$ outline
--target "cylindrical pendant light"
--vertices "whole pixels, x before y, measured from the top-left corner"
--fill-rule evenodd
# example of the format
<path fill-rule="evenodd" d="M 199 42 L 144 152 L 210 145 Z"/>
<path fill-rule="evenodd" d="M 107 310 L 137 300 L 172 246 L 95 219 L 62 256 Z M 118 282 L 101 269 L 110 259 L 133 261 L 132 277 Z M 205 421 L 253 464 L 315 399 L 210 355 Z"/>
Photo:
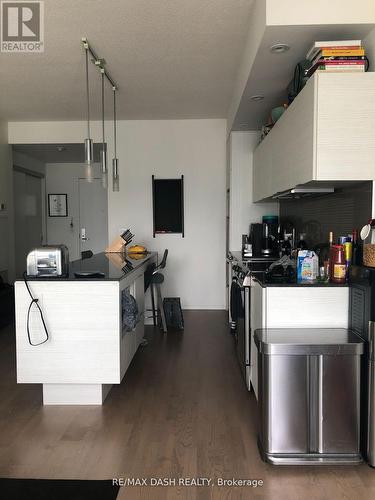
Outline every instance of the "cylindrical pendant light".
<path fill-rule="evenodd" d="M 119 170 L 117 154 L 117 135 L 116 112 L 116 89 L 117 88 L 113 87 L 113 109 L 114 113 L 113 118 L 113 123 L 114 145 L 114 157 L 112 161 L 112 171 L 113 191 L 118 192 L 120 187 L 119 184 Z"/>
<path fill-rule="evenodd" d="M 108 186 L 108 178 L 107 155 L 107 146 L 105 142 L 105 113 L 104 90 L 104 70 L 105 69 L 101 68 L 101 76 L 102 80 L 101 81 L 102 86 L 101 90 L 102 94 L 102 138 L 101 161 L 101 171 L 102 185 L 105 190 Z"/>
<path fill-rule="evenodd" d="M 85 177 L 88 182 L 93 182 L 93 169 L 92 165 L 93 161 L 93 141 L 90 136 L 90 108 L 89 85 L 89 81 L 88 58 L 88 45 L 84 44 L 86 59 L 86 83 L 87 105 L 87 137 L 84 142 L 85 144 Z"/>

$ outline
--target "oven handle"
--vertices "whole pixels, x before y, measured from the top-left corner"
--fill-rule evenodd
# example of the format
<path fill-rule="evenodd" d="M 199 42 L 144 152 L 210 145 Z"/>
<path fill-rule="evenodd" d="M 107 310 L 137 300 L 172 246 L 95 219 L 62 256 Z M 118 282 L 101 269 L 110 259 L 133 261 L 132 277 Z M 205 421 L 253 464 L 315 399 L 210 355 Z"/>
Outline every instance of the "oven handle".
<path fill-rule="evenodd" d="M 244 289 L 245 296 L 244 305 L 244 312 L 245 334 L 245 361 L 246 365 L 250 365 L 250 334 L 251 330 L 250 325 L 250 287 L 246 286 Z"/>

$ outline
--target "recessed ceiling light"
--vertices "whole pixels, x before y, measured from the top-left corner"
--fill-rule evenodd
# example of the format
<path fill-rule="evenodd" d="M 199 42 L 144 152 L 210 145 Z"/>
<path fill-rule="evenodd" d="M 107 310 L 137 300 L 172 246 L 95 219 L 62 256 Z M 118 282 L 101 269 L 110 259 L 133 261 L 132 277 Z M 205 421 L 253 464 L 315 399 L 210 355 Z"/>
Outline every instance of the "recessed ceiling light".
<path fill-rule="evenodd" d="M 240 123 L 239 126 L 241 128 L 245 128 L 249 126 L 249 124 L 247 123 Z"/>
<path fill-rule="evenodd" d="M 283 43 L 276 43 L 270 47 L 270 50 L 272 53 L 279 54 L 283 53 L 289 50 L 290 48 L 291 47 L 287 44 Z"/>
<path fill-rule="evenodd" d="M 261 94 L 257 95 L 250 96 L 250 100 L 255 101 L 260 101 L 264 99 L 264 95 L 259 95 Z"/>
<path fill-rule="evenodd" d="M 62 152 L 66 150 L 66 147 L 62 146 L 58 146 L 57 149 L 58 152 Z"/>

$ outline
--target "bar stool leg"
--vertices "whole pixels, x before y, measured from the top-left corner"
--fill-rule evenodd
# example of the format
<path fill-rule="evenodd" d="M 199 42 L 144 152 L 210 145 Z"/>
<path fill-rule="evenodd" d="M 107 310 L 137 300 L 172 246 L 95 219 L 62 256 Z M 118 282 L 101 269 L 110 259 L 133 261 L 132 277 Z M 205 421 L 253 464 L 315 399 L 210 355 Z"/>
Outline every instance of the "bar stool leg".
<path fill-rule="evenodd" d="M 163 300 L 161 290 L 161 288 L 159 284 L 156 284 L 158 301 L 158 305 L 160 312 L 162 322 L 163 332 L 166 333 L 167 333 L 167 326 L 166 321 L 163 304 Z"/>
<path fill-rule="evenodd" d="M 151 282 L 150 286 L 150 290 L 152 306 L 152 310 L 153 324 L 155 326 L 157 326 L 157 314 L 155 305 L 154 286 Z"/>

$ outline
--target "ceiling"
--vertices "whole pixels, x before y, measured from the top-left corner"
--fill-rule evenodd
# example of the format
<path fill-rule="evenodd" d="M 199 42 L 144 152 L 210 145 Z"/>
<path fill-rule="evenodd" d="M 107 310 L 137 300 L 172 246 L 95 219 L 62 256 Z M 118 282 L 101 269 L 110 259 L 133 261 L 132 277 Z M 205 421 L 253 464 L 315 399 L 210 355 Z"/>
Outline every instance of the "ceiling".
<path fill-rule="evenodd" d="M 0 117 L 8 121 L 80 120 L 85 117 L 84 56 L 80 41 L 85 35 L 99 57 L 106 58 L 108 71 L 118 84 L 118 119 L 226 118 L 249 25 L 249 17 L 253 0 L 45 0 L 45 52 L 40 54 L 1 53 L 0 76 L 2 91 L 0 97 Z M 100 77 L 95 67 L 90 64 L 91 91 L 93 100 L 92 113 L 94 119 L 100 118 Z M 111 97 L 111 88 L 107 85 L 107 96 Z"/>
<path fill-rule="evenodd" d="M 50 163 L 84 163 L 85 159 L 85 149 L 83 143 L 76 143 L 68 144 L 21 144 L 13 145 L 13 150 L 26 155 L 39 161 L 45 164 Z M 102 145 L 101 143 L 94 143 L 94 162 L 100 162 L 100 152 Z"/>

